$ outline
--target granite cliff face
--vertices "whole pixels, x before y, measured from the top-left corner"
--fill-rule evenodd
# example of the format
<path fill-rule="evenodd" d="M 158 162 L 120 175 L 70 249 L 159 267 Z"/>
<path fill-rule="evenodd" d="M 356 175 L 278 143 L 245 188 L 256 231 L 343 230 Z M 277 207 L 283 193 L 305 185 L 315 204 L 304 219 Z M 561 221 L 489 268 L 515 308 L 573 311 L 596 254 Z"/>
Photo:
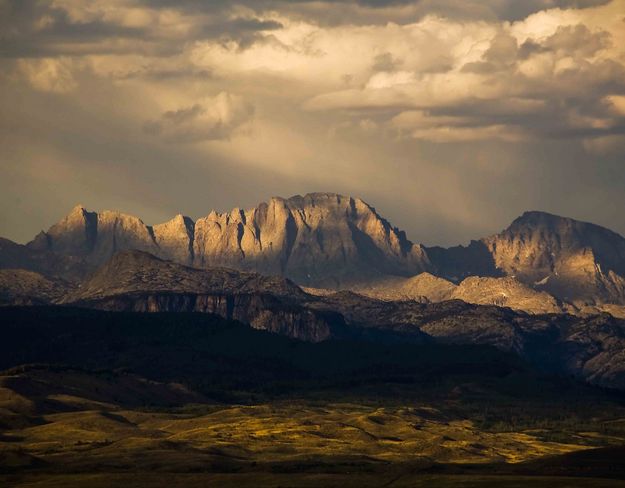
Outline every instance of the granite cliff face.
<path fill-rule="evenodd" d="M 145 225 L 139 218 L 113 211 L 95 212 L 89 212 L 79 204 L 63 219 L 48 230 L 39 234 L 27 245 L 30 249 L 37 250 L 50 251 L 60 255 L 67 255 L 80 257 L 92 265 L 99 266 L 112 257 L 116 252 L 126 249 L 133 249 L 156 253 L 160 250 L 153 229 Z"/>
<path fill-rule="evenodd" d="M 625 304 L 625 238 L 603 227 L 541 212 L 524 213 L 501 233 L 473 242 L 467 247 L 460 246 L 448 249 L 438 248 L 427 248 L 428 255 L 439 275 L 457 282 L 468 276 L 481 276 L 494 277 L 509 276 L 534 289 L 546 292 L 577 307 L 607 303 Z"/>
<path fill-rule="evenodd" d="M 269 275 L 283 275 L 306 285 L 337 287 L 364 280 L 386 275 L 410 276 L 430 268 L 430 264 L 423 248 L 408 241 L 404 233 L 394 228 L 371 207 L 361 200 L 334 194 L 317 193 L 286 199 L 276 197 L 249 210 L 235 209 L 228 213 L 213 212 L 195 222 L 181 215 L 166 223 L 150 227 L 137 218 L 116 212 L 89 212 L 79 205 L 64 219 L 36 237 L 28 246 L 31 250 L 44 250 L 64 255 L 77 256 L 94 265 L 103 264 L 118 251 L 132 249 L 149 252 L 157 256 L 200 268 L 224 266 L 242 270 L 251 270 Z"/>
<path fill-rule="evenodd" d="M 508 275 L 513 275 L 526 284 L 536 286 L 566 300 L 587 302 L 598 301 L 625 303 L 625 239 L 616 233 L 596 225 L 540 212 L 528 212 L 514 221 L 503 233 L 482 240 L 492 255 L 496 267 Z"/>

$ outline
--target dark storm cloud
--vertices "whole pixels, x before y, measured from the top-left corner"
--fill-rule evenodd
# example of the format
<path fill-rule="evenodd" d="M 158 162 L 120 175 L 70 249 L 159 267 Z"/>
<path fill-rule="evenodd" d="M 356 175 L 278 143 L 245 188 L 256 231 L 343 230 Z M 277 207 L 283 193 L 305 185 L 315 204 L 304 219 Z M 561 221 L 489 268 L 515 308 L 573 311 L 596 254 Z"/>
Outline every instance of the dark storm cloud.
<path fill-rule="evenodd" d="M 2 0 L 0 4 L 0 56 L 7 57 L 28 57 L 47 56 L 62 53 L 72 53 L 72 48 L 67 45 L 101 42 L 113 38 L 129 38 L 139 39 L 147 35 L 146 30 L 116 25 L 102 20 L 94 20 L 86 22 L 72 22 L 66 10 L 53 7 L 49 2 L 27 0 Z M 99 49 L 99 53 L 107 49 Z"/>
<path fill-rule="evenodd" d="M 286 14 L 298 16 L 302 19 L 327 25 L 370 23 L 385 23 L 391 21 L 401 23 L 416 21 L 430 13 L 454 19 L 494 19 L 514 21 L 524 18 L 533 13 L 550 8 L 588 8 L 606 4 L 611 0 L 386 0 L 240 0 L 233 2 L 226 0 L 216 0 L 209 2 L 198 0 L 145 0 L 145 5 L 150 7 L 171 8 L 198 13 L 227 11 L 234 5 L 243 5 L 258 12 L 271 11 L 280 11 Z"/>
<path fill-rule="evenodd" d="M 606 48 L 610 46 L 612 42 L 610 34 L 604 31 L 592 32 L 584 25 L 560 26 L 555 33 L 542 42 L 538 42 L 534 40 L 528 40 L 521 45 L 519 51 L 520 58 L 527 58 L 534 54 L 548 52 L 554 52 L 561 51 L 578 54 L 584 56 L 592 56 L 598 51 Z"/>
<path fill-rule="evenodd" d="M 411 7 L 422 6 L 437 12 L 449 12 L 451 17 L 455 17 L 462 13 L 479 12 L 490 12 L 502 19 L 510 20 L 523 18 L 534 12 L 550 8 L 586 8 L 606 4 L 610 0 L 463 0 L 439 0 L 435 1 L 423 0 L 241 0 L 234 2 L 227 0 L 214 0 L 210 2 L 199 0 L 145 0 L 146 5 L 170 8 L 179 8 L 193 11 L 222 10 L 229 8 L 233 3 L 259 9 L 276 9 L 309 5 L 312 4 L 343 5 L 383 9 L 391 7 Z"/>
<path fill-rule="evenodd" d="M 461 19 L 495 18 L 510 20 L 518 19 L 544 8 L 557 7 L 588 7 L 606 3 L 607 0 L 574 1 L 570 0 L 534 0 L 522 2 L 510 0 L 463 0 L 414 1 L 394 0 L 328 0 L 324 2 L 301 0 L 243 0 L 236 2 L 221 0 L 207 2 L 196 0 L 160 0 L 143 2 L 144 8 L 155 11 L 169 9 L 199 16 L 186 33 L 173 38 L 160 32 L 151 25 L 136 27 L 120 25 L 104 18 L 97 18 L 86 21 L 72 20 L 67 11 L 49 1 L 25 0 L 0 0 L 0 56 L 17 58 L 65 55 L 140 53 L 161 56 L 170 56 L 180 52 L 186 44 L 195 40 L 210 39 L 234 40 L 244 48 L 261 39 L 260 33 L 283 28 L 278 20 L 250 17 L 222 18 L 238 6 L 245 6 L 260 15 L 268 11 L 301 16 L 303 20 L 337 25 L 359 23 L 413 22 L 430 13 Z M 524 49 L 529 52 L 535 47 L 529 44 Z M 334 11 L 332 5 L 340 6 L 342 10 Z M 477 65 L 472 69 L 482 69 Z"/>
<path fill-rule="evenodd" d="M 218 39 L 235 41 L 243 47 L 248 46 L 258 39 L 257 33 L 279 29 L 283 26 L 275 20 L 260 19 L 253 17 L 237 17 L 226 19 L 213 17 L 199 18 L 189 27 L 188 31 L 173 37 L 166 32 L 161 32 L 152 25 L 137 27 L 121 25 L 106 18 L 98 18 L 91 20 L 73 20 L 67 11 L 51 2 L 28 0 L 0 0 L 0 57 L 13 58 L 116 53 L 121 54 L 139 53 L 160 56 L 169 56 L 181 52 L 186 44 L 195 40 Z M 199 11 L 214 15 L 216 7 L 204 3 L 205 7 Z M 151 3 L 145 7 L 155 8 Z M 184 10 L 184 5 L 176 6 Z M 123 44 L 119 41 L 130 41 Z"/>

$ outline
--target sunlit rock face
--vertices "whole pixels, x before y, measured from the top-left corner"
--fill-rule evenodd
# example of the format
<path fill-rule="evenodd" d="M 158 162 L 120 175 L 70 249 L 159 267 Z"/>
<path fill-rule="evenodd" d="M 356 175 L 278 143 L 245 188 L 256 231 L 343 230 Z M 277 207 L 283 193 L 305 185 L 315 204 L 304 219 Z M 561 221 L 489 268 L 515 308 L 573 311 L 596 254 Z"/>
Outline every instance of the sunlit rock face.
<path fill-rule="evenodd" d="M 572 301 L 584 301 L 593 300 L 622 302 L 625 298 L 625 282 L 622 277 L 625 276 L 625 239 L 616 233 L 599 226 L 541 212 L 526 212 L 500 234 L 484 239 L 485 244 L 491 253 L 497 268 L 527 284 L 538 287 L 564 299 Z"/>
<path fill-rule="evenodd" d="M 39 250 L 46 249 L 62 255 L 67 255 L 83 257 L 92 264 L 99 265 L 103 263 L 118 251 L 126 249 L 136 249 L 155 253 L 159 251 L 152 228 L 145 225 L 139 218 L 114 211 L 89 212 L 78 204 L 69 215 L 53 226 L 45 233 L 41 233 L 27 246 Z"/>
<path fill-rule="evenodd" d="M 134 249 L 146 251 L 163 258 L 198 267 L 223 266 L 256 271 L 266 274 L 287 276 L 305 285 L 336 287 L 385 275 L 410 276 L 429 269 L 429 261 L 422 247 L 409 242 L 404 233 L 393 227 L 362 200 L 329 193 L 317 193 L 285 199 L 276 197 L 249 210 L 235 209 L 228 213 L 212 213 L 194 223 L 190 218 L 179 215 L 167 223 L 149 227 L 136 217 L 114 212 L 91 213 L 78 206 L 64 219 L 29 244 L 33 248 L 51 250 L 61 254 L 78 255 L 95 264 L 102 264 L 119 250 Z"/>
<path fill-rule="evenodd" d="M 275 198 L 248 211 L 236 209 L 228 214 L 211 213 L 208 217 L 197 220 L 195 239 L 195 264 L 201 266 L 222 265 L 254 270 L 267 274 L 279 274 L 287 276 L 302 284 L 334 287 L 384 274 L 410 275 L 428 268 L 429 264 L 423 249 L 407 240 L 403 233 L 392 227 L 362 200 L 333 194 L 318 193 L 289 199 Z"/>
<path fill-rule="evenodd" d="M 389 300 L 413 300 L 426 303 L 431 303 L 457 299 L 468 303 L 506 307 L 534 314 L 574 312 L 578 310 L 561 303 L 549 293 L 535 289 L 523 283 L 512 277 L 487 277 L 469 276 L 457 285 L 447 280 L 434 276 L 429 273 L 423 273 L 410 278 L 394 277 L 356 288 L 358 292 L 371 297 Z"/>
<path fill-rule="evenodd" d="M 192 264 L 193 260 L 194 222 L 190 218 L 179 214 L 171 220 L 165 223 L 153 226 L 153 232 L 154 240 L 158 248 L 158 253 L 161 257 L 184 264 Z"/>
<path fill-rule="evenodd" d="M 432 248 L 427 250 L 438 274 L 456 281 L 471 275 L 496 277 L 501 276 L 514 277 L 520 282 L 538 290 L 544 290 L 563 300 L 580 305 L 591 303 L 625 303 L 625 238 L 603 227 L 541 212 L 525 212 L 501 233 L 473 242 L 467 247 L 460 246 L 448 249 Z"/>

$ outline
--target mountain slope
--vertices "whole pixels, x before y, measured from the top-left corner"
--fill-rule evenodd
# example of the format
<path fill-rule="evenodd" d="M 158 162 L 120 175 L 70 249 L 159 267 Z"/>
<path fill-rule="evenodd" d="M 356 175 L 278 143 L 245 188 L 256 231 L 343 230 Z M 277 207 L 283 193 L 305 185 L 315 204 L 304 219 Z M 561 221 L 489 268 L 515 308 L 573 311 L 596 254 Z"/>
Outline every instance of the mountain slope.
<path fill-rule="evenodd" d="M 364 295 L 387 300 L 410 300 L 438 302 L 452 299 L 456 285 L 449 281 L 425 272 L 409 278 L 397 277 L 393 277 L 382 280 L 376 281 L 370 284 L 361 285 L 353 288 L 355 291 Z"/>
<path fill-rule="evenodd" d="M 543 291 L 537 291 L 511 277 L 500 278 L 484 277 L 468 277 L 462 281 L 452 294 L 452 298 L 462 300 L 470 303 L 503 306 L 536 314 L 549 313 L 562 313 L 568 311 L 555 298 Z"/>
<path fill-rule="evenodd" d="M 162 260 L 143 251 L 124 251 L 117 254 L 97 271 L 78 289 L 63 298 L 62 303 L 113 311 L 160 312 L 194 312 L 213 313 L 228 319 L 238 320 L 257 328 L 313 342 L 324 340 L 338 333 L 343 325 L 341 319 L 334 314 L 314 311 L 300 305 L 307 295 L 295 284 L 286 279 L 220 268 L 201 270 Z"/>
<path fill-rule="evenodd" d="M 255 273 L 243 272 L 222 268 L 214 268 L 203 270 L 189 267 L 161 259 L 143 251 L 121 251 L 102 266 L 78 289 L 66 296 L 63 301 L 67 303 L 83 300 L 91 300 L 114 295 L 153 292 L 186 293 L 224 295 L 229 294 L 264 293 L 294 299 L 305 294 L 298 286 L 288 280 L 278 277 L 266 277 Z"/>
<path fill-rule="evenodd" d="M 485 244 L 491 253 L 496 266 L 508 275 L 513 275 L 527 284 L 536 285 L 564 299 L 575 301 L 600 301 L 625 303 L 625 246 L 625 239 L 616 233 L 596 225 L 556 216 L 541 212 L 527 212 L 500 234 L 484 239 Z"/>
<path fill-rule="evenodd" d="M 551 295 L 543 291 L 538 291 L 511 277 L 504 277 L 500 278 L 471 276 L 466 278 L 458 285 L 444 279 L 436 277 L 428 273 L 423 273 L 414 277 L 406 278 L 397 277 L 378 282 L 368 286 L 357 287 L 356 291 L 367 296 L 388 300 L 412 300 L 430 302 L 438 302 L 455 299 L 462 300 L 468 303 L 506 307 L 534 314 L 576 312 L 572 307 L 560 303 Z"/>
<path fill-rule="evenodd" d="M 72 281 L 79 281 L 93 268 L 81 258 L 76 256 L 64 255 L 58 254 L 45 249 L 38 249 L 18 244 L 4 238 L 0 238 L 0 269 L 19 269 L 32 271 L 50 277 L 60 277 Z"/>
<path fill-rule="evenodd" d="M 548 292 L 558 298 L 580 306 L 589 304 L 614 303 L 625 304 L 625 238 L 603 227 L 541 212 L 525 212 L 502 232 L 472 243 L 466 247 L 460 246 L 448 249 L 436 248 L 427 249 L 428 254 L 439 274 L 453 280 L 459 280 L 467 276 L 510 276 L 531 287 Z"/>
<path fill-rule="evenodd" d="M 77 256 L 95 265 L 102 264 L 120 250 L 132 249 L 145 251 L 184 264 L 192 264 L 197 267 L 225 266 L 245 270 L 251 270 L 270 275 L 282 275 L 307 285 L 335 287 L 376 277 L 390 275 L 410 276 L 429 268 L 429 261 L 423 249 L 407 240 L 404 233 L 394 228 L 362 200 L 329 193 L 314 193 L 285 199 L 276 197 L 249 210 L 235 209 L 228 213 L 212 213 L 194 223 L 190 218 L 179 215 L 169 222 L 151 227 L 146 225 L 138 218 L 116 212 L 89 212 L 81 206 L 75 207 L 69 215 L 28 244 L 29 249 L 51 251 L 64 255 Z"/>
<path fill-rule="evenodd" d="M 38 273 L 21 269 L 0 269 L 0 305 L 7 304 L 31 304 L 48 303 L 56 301 L 62 298 L 69 288 L 68 283 L 58 280 L 49 279 Z"/>

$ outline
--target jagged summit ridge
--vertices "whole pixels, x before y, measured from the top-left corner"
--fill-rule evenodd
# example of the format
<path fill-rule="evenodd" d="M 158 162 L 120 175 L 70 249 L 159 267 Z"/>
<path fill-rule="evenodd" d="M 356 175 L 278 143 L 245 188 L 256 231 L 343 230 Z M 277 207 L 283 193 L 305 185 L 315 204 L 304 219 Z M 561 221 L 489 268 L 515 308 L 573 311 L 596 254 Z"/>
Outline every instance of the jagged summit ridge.
<path fill-rule="evenodd" d="M 360 199 L 333 193 L 311 193 L 288 198 L 274 197 L 250 209 L 235 208 L 228 212 L 212 211 L 195 222 L 181 213 L 166 223 L 150 226 L 137 217 L 113 211 L 91 212 L 80 205 L 47 231 L 39 234 L 28 246 L 32 252 L 45 251 L 87 263 L 92 270 L 123 249 L 135 249 L 186 265 L 201 268 L 218 266 L 287 277 L 304 286 L 331 289 L 357 288 L 383 282 L 384 294 L 391 296 L 413 296 L 421 287 L 428 290 L 437 283 L 403 282 L 397 278 L 410 278 L 425 272 L 458 285 L 468 277 L 514 278 L 520 283 L 539 292 L 545 292 L 577 308 L 602 304 L 625 304 L 625 239 L 612 231 L 596 225 L 539 211 L 525 212 L 501 232 L 472 242 L 467 246 L 425 248 L 408 240 L 405 234 L 379 215 L 375 208 Z M 504 282 L 481 281 L 481 287 L 503 286 Z M 45 270 L 38 265 L 28 269 Z M 432 296 L 447 296 L 442 292 Z"/>
<path fill-rule="evenodd" d="M 248 210 L 237 208 L 225 213 L 212 212 L 195 222 L 187 216 L 178 215 L 166 223 L 149 226 L 136 217 L 118 212 L 89 212 L 81 206 L 75 207 L 68 216 L 34 239 L 28 246 L 33 249 L 54 251 L 60 254 L 79 256 L 96 266 L 104 263 L 116 252 L 127 249 L 136 249 L 184 264 L 200 267 L 223 266 L 289 277 L 302 284 L 335 287 L 379 276 L 390 275 L 410 276 L 429 269 L 430 263 L 422 247 L 409 241 L 403 232 L 393 227 L 369 205 L 360 199 L 331 193 L 313 193 L 302 196 L 297 195 L 287 199 L 275 197 Z"/>

